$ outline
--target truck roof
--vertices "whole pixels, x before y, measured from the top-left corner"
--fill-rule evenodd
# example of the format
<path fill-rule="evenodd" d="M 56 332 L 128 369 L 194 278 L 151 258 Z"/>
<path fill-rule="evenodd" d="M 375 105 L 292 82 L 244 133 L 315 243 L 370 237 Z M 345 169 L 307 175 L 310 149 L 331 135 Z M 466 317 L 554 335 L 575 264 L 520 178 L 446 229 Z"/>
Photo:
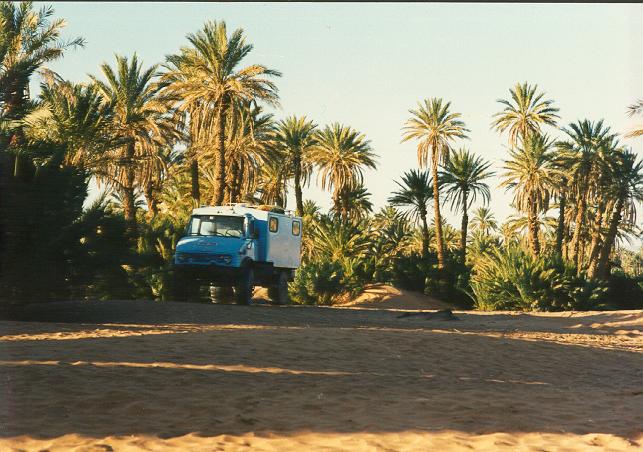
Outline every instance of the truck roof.
<path fill-rule="evenodd" d="M 203 206 L 192 210 L 192 215 L 219 215 L 242 216 L 246 214 L 251 214 L 254 218 L 267 220 L 269 214 L 284 216 L 295 218 L 295 216 L 289 211 L 284 212 L 274 211 L 275 207 L 273 206 L 257 206 L 245 204 L 231 204 L 233 205 L 217 206 Z"/>

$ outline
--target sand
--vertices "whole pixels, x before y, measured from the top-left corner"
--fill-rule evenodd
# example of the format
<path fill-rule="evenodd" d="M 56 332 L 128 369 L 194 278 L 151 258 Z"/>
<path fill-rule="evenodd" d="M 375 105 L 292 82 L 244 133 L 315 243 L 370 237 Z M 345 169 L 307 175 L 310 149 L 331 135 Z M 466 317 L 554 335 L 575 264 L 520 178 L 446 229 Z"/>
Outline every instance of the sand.
<path fill-rule="evenodd" d="M 640 450 L 643 446 L 643 312 L 635 311 L 539 314 L 455 312 L 459 321 L 426 320 L 418 317 L 397 318 L 408 294 L 389 292 L 371 303 L 378 309 L 250 306 L 134 301 L 52 303 L 29 308 L 0 323 L 0 450 L 257 450 L 261 451 L 308 450 Z M 384 309 L 389 294 L 396 307 Z M 410 296 L 410 309 L 423 299 Z"/>

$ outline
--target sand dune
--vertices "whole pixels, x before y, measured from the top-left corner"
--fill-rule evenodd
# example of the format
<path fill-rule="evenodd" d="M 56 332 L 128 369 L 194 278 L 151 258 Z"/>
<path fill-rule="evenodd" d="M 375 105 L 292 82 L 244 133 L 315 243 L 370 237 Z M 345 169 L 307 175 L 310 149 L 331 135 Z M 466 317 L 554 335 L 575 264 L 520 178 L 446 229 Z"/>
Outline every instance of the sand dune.
<path fill-rule="evenodd" d="M 540 314 L 455 312 L 460 321 L 426 320 L 418 317 L 396 318 L 404 302 L 424 302 L 388 292 L 370 305 L 389 309 L 241 306 L 144 302 L 58 303 L 32 307 L 0 323 L 0 386 L 3 394 L 0 409 L 0 450 L 162 450 L 171 448 L 201 450 L 552 450 L 637 450 L 643 447 L 643 313 L 636 311 Z"/>

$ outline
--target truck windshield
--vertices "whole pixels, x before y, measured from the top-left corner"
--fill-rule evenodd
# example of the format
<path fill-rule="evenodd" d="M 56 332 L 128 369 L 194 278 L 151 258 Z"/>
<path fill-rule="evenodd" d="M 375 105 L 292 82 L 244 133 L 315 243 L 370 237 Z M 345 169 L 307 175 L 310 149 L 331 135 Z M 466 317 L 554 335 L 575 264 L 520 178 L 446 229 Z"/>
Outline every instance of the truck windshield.
<path fill-rule="evenodd" d="M 213 236 L 220 236 L 240 238 L 243 236 L 243 232 L 244 218 L 233 216 L 215 216 L 206 215 L 202 216 L 192 216 L 187 231 L 188 235 Z"/>

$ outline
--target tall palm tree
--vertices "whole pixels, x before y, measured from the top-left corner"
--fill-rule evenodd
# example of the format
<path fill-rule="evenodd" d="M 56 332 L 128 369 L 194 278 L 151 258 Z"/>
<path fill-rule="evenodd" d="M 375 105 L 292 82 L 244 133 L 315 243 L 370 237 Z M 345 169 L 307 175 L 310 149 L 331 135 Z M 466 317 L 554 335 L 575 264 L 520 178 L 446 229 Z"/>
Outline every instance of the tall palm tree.
<path fill-rule="evenodd" d="M 474 215 L 471 221 L 471 226 L 472 230 L 476 231 L 480 231 L 483 235 L 488 235 L 492 232 L 498 230 L 498 223 L 490 209 L 486 207 L 480 207 L 474 211 Z"/>
<path fill-rule="evenodd" d="M 131 60 L 126 57 L 117 55 L 115 69 L 105 62 L 101 66 L 102 74 L 106 81 L 101 80 L 94 76 L 90 76 L 95 85 L 104 98 L 104 102 L 113 109 L 111 130 L 124 144 L 114 151 L 111 159 L 107 163 L 105 171 L 108 175 L 108 184 L 116 186 L 123 202 L 123 210 L 131 232 L 137 232 L 136 217 L 135 192 L 137 185 L 136 175 L 141 173 L 144 165 L 150 164 L 160 146 L 168 146 L 176 135 L 174 122 L 167 116 L 168 105 L 164 98 L 159 95 L 159 86 L 152 81 L 158 66 L 156 64 L 144 70 L 135 53 Z M 139 180 L 139 187 L 143 186 L 145 181 Z"/>
<path fill-rule="evenodd" d="M 579 267 L 583 254 L 579 252 L 581 237 L 584 232 L 587 204 L 595 186 L 596 176 L 602 174 L 604 167 L 603 159 L 598 158 L 602 150 L 613 148 L 616 135 L 609 132 L 611 128 L 603 126 L 603 120 L 593 122 L 586 119 L 572 124 L 560 129 L 568 135 L 568 139 L 558 143 L 558 148 L 563 152 L 558 158 L 564 162 L 563 167 L 571 184 L 572 193 L 574 197 L 576 211 L 574 225 L 574 230 L 570 245 L 569 256 Z"/>
<path fill-rule="evenodd" d="M 228 117 L 226 144 L 226 186 L 224 192 L 224 202 L 236 202 L 257 190 L 262 167 L 267 160 L 283 159 L 284 151 L 274 146 L 274 128 L 273 115 L 264 113 L 262 107 L 257 105 L 253 102 L 244 102 L 245 105 L 239 105 L 235 110 L 235 114 Z M 202 172 L 207 173 L 213 189 L 210 198 L 214 204 L 214 194 L 217 183 L 216 178 L 215 164 L 216 158 L 210 155 L 202 155 Z"/>
<path fill-rule="evenodd" d="M 628 107 L 628 112 L 629 116 L 633 116 L 639 114 L 643 111 L 643 99 L 640 99 L 632 105 Z M 630 132 L 624 136 L 628 137 L 638 137 L 643 135 L 643 125 L 638 125 Z"/>
<path fill-rule="evenodd" d="M 61 33 L 67 23 L 62 19 L 51 19 L 54 12 L 52 6 L 44 6 L 38 10 L 34 10 L 32 2 L 16 2 L 2 1 L 0 5 L 0 123 L 4 126 L 0 131 L 0 149 L 11 150 L 15 153 L 13 157 L 14 174 L 20 172 L 21 162 L 24 158 L 20 152 L 22 138 L 21 127 L 6 127 L 14 121 L 19 121 L 32 109 L 33 105 L 29 98 L 29 85 L 32 75 L 37 71 L 49 71 L 46 66 L 62 57 L 67 50 L 84 46 L 84 39 L 78 38 L 66 41 L 61 38 Z M 12 156 L 3 152 L 1 166 L 9 166 Z"/>
<path fill-rule="evenodd" d="M 526 139 L 521 141 L 519 147 L 510 150 L 511 160 L 505 161 L 503 179 L 500 186 L 514 190 L 514 205 L 518 210 L 527 214 L 528 218 L 529 241 L 532 252 L 536 255 L 540 254 L 540 244 L 538 234 L 538 219 L 539 213 L 544 212 L 548 209 L 551 192 L 552 180 L 551 164 L 554 141 L 546 135 L 528 135 Z"/>
<path fill-rule="evenodd" d="M 569 198 L 573 195 L 569 185 L 570 180 L 570 176 L 568 172 L 569 168 L 572 163 L 569 159 L 566 151 L 560 147 L 560 142 L 552 160 L 552 171 L 551 175 L 553 184 L 551 188 L 551 194 L 558 202 L 558 219 L 556 229 L 555 252 L 562 259 L 564 255 L 565 245 L 568 235 L 568 229 L 567 215 Z"/>
<path fill-rule="evenodd" d="M 318 176 L 321 181 L 322 189 L 332 189 L 334 208 L 336 212 L 341 212 L 341 217 L 345 220 L 347 216 L 341 206 L 341 195 L 344 191 L 354 189 L 363 183 L 363 168 L 376 168 L 375 155 L 366 137 L 349 126 L 345 126 L 338 123 L 334 123 L 319 131 L 316 138 L 317 142 L 310 153 L 310 157 L 319 170 Z"/>
<path fill-rule="evenodd" d="M 483 181 L 494 174 L 489 169 L 490 163 L 462 148 L 451 155 L 449 159 L 443 166 L 443 170 L 439 174 L 440 184 L 445 190 L 446 199 L 451 201 L 451 209 L 462 209 L 461 235 L 460 246 L 462 264 L 466 262 L 466 247 L 468 223 L 468 210 L 479 194 L 485 204 L 490 200 L 490 193 L 489 186 Z"/>
<path fill-rule="evenodd" d="M 496 101 L 506 106 L 503 110 L 493 115 L 492 128 L 501 133 L 508 129 L 509 135 L 509 143 L 511 147 L 516 147 L 520 140 L 526 139 L 528 135 L 540 133 L 542 125 L 548 124 L 555 127 L 559 109 L 553 106 L 553 100 L 543 100 L 545 93 L 537 93 L 537 85 L 530 85 L 526 82 L 522 84 L 517 84 L 510 90 L 511 100 L 500 99 Z"/>
<path fill-rule="evenodd" d="M 309 155 L 316 142 L 316 137 L 315 130 L 317 126 L 314 122 L 304 117 L 291 116 L 277 123 L 274 140 L 277 146 L 282 150 L 282 154 L 285 158 L 284 165 L 289 167 L 294 179 L 294 190 L 296 202 L 297 216 L 303 215 L 302 185 L 306 183 L 311 175 L 312 167 Z"/>
<path fill-rule="evenodd" d="M 157 151 L 147 164 L 143 166 L 141 171 L 146 173 L 139 177 L 146 182 L 143 185 L 143 192 L 147 204 L 148 212 L 148 218 L 153 219 L 158 213 L 158 209 L 159 197 L 165 183 L 170 177 L 171 173 L 179 168 L 183 162 L 183 154 L 177 150 L 169 147 L 159 147 Z"/>
<path fill-rule="evenodd" d="M 403 142 L 410 140 L 418 140 L 418 161 L 421 168 L 431 166 L 432 170 L 434 210 L 434 216 L 436 223 L 436 244 L 438 255 L 438 266 L 440 270 L 444 269 L 445 263 L 442 226 L 439 199 L 439 191 L 438 168 L 439 162 L 447 162 L 453 141 L 458 138 L 467 138 L 466 134 L 469 130 L 465 128 L 464 122 L 460 120 L 461 114 L 450 112 L 451 103 L 438 98 L 425 99 L 423 104 L 419 102 L 417 110 L 409 110 L 412 116 L 407 122 L 403 130 Z"/>
<path fill-rule="evenodd" d="M 96 87 L 76 84 L 58 78 L 54 78 L 41 85 L 40 101 L 37 107 L 27 115 L 21 122 L 28 140 L 34 145 L 39 142 L 48 144 L 52 150 L 60 151 L 45 154 L 46 163 L 73 165 L 88 171 L 93 171 L 101 167 L 106 152 L 119 142 L 113 140 L 110 127 L 113 111 L 110 105 L 106 105 Z"/>
<path fill-rule="evenodd" d="M 608 277 L 608 260 L 617 235 L 619 225 L 623 218 L 623 213 L 629 214 L 627 219 L 630 223 L 634 223 L 636 211 L 636 203 L 643 201 L 643 161 L 637 160 L 636 155 L 630 151 L 625 151 L 614 162 L 614 170 L 615 178 L 614 193 L 616 198 L 608 228 L 600 252 L 595 270 L 590 267 L 590 276 L 597 276 L 603 278 Z"/>
<path fill-rule="evenodd" d="M 539 212 L 535 220 L 532 219 L 528 213 L 519 212 L 508 217 L 504 225 L 507 230 L 512 232 L 517 237 L 525 238 L 525 232 L 527 232 L 527 240 L 525 240 L 525 246 L 530 246 L 530 229 L 535 223 L 535 227 L 539 242 L 542 243 L 541 240 L 545 240 L 549 232 L 554 230 L 556 226 L 556 218 L 545 215 L 545 212 Z"/>
<path fill-rule="evenodd" d="M 282 75 L 277 71 L 255 64 L 242 68 L 238 68 L 243 59 L 252 51 L 253 46 L 247 43 L 242 29 L 238 29 L 228 36 L 225 22 L 208 21 L 201 30 L 194 34 L 188 34 L 187 38 L 191 46 L 181 48 L 180 53 L 167 56 L 166 72 L 162 78 L 163 84 L 176 100 L 178 111 L 191 118 L 185 122 L 189 124 L 192 146 L 195 148 L 192 153 L 192 174 L 198 174 L 198 153 L 203 152 L 216 136 L 216 184 L 213 200 L 214 204 L 221 204 L 224 198 L 226 165 L 225 161 L 226 117 L 240 100 L 258 100 L 273 105 L 278 103 L 277 86 L 268 78 Z M 198 196 L 198 190 L 193 189 L 193 196 Z M 205 147 L 200 141 L 205 141 Z"/>
<path fill-rule="evenodd" d="M 388 198 L 388 202 L 394 206 L 410 207 L 406 214 L 413 219 L 421 221 L 422 239 L 422 256 L 426 258 L 428 255 L 430 239 L 427 218 L 427 211 L 429 202 L 433 196 L 434 191 L 431 186 L 432 185 L 431 178 L 428 171 L 421 171 L 413 169 L 404 173 L 402 177 L 402 183 L 396 182 L 400 189 L 392 193 L 392 196 Z"/>

